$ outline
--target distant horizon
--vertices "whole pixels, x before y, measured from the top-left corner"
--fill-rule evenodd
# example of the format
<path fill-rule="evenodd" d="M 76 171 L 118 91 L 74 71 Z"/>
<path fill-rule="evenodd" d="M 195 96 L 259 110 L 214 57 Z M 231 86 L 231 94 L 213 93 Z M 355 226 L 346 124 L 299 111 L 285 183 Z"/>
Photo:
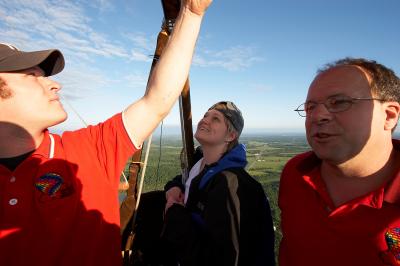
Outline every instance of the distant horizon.
<path fill-rule="evenodd" d="M 268 133 L 275 134 L 288 133 L 305 134 L 305 132 L 304 128 L 261 128 L 251 127 L 247 127 L 243 129 L 242 135 L 251 134 L 265 133 L 268 134 Z M 181 129 L 180 125 L 165 125 L 165 124 L 162 126 L 163 134 L 170 135 L 174 135 L 179 134 L 181 133 Z M 65 131 L 72 131 L 85 126 L 81 125 L 83 126 L 77 128 L 67 127 L 62 127 L 59 125 L 57 125 L 51 128 L 50 127 L 50 131 L 57 133 L 61 133 Z M 154 130 L 153 134 L 159 134 L 161 131 L 161 125 L 160 125 Z M 194 124 L 193 127 L 193 132 L 195 132 L 197 125 L 198 124 Z"/>
<path fill-rule="evenodd" d="M 245 128 L 242 133 L 243 137 L 259 135 L 266 136 L 270 135 L 273 136 L 279 135 L 298 136 L 305 136 L 305 128 Z M 181 129 L 179 125 L 163 125 L 162 132 L 164 136 L 181 136 Z M 70 131 L 75 129 L 62 128 L 58 127 L 54 127 L 49 129 L 53 133 L 60 134 L 65 131 Z M 161 132 L 161 126 L 158 126 L 153 133 L 153 136 L 158 137 Z M 394 132 L 393 137 L 400 140 L 400 133 L 398 129 Z M 193 134 L 195 131 L 197 125 L 193 125 Z"/>

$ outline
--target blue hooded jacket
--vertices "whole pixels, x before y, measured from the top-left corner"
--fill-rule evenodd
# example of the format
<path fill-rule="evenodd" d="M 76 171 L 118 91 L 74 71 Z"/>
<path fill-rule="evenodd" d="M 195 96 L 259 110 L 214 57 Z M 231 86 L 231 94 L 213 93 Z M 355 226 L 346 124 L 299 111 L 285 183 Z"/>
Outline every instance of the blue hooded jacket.
<path fill-rule="evenodd" d="M 238 144 L 230 151 L 226 154 L 215 164 L 209 168 L 203 176 L 201 180 L 199 185 L 199 189 L 202 189 L 209 181 L 214 175 L 225 170 L 229 168 L 243 168 L 247 165 L 246 154 L 246 149 L 244 144 Z"/>

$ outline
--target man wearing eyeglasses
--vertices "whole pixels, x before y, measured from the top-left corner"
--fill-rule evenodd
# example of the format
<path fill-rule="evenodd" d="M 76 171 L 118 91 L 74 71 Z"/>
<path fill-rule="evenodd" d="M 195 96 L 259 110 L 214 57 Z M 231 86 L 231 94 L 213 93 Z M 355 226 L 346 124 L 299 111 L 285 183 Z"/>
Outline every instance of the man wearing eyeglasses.
<path fill-rule="evenodd" d="M 289 161 L 282 172 L 279 196 L 279 204 L 281 211 L 283 237 L 280 248 L 279 265 L 335 266 L 376 265 L 400 265 L 400 141 L 391 138 L 397 124 L 400 111 L 400 81 L 393 71 L 374 61 L 346 58 L 328 66 L 320 71 L 310 86 L 306 101 L 295 110 L 305 118 L 306 135 L 312 151 L 298 155 Z"/>

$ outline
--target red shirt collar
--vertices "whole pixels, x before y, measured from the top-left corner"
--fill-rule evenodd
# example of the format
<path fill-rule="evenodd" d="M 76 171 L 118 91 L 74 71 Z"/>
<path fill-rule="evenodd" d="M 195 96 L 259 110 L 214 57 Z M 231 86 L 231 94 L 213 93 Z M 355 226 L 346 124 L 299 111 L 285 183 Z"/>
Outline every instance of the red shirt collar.
<path fill-rule="evenodd" d="M 400 205 L 400 167 L 399 169 L 394 177 L 388 183 L 385 187 L 384 200 L 384 201 L 395 204 Z M 394 139 L 392 141 L 394 149 L 398 150 L 400 153 L 400 140 Z"/>
<path fill-rule="evenodd" d="M 55 151 L 54 150 L 54 141 L 52 141 L 50 135 L 51 135 L 47 129 L 44 132 L 44 136 L 42 142 L 39 146 L 33 153 L 32 155 L 35 156 L 41 156 L 47 158 L 52 158 L 51 154 L 51 150 Z"/>
<path fill-rule="evenodd" d="M 384 201 L 393 204 L 400 205 L 400 167 L 396 174 L 389 182 L 378 189 L 369 193 L 361 198 L 353 199 L 357 200 L 358 204 L 362 204 L 376 208 L 381 208 Z M 322 179 L 320 174 L 320 170 L 321 160 L 311 151 L 304 159 L 302 164 L 299 165 L 299 169 L 303 174 L 303 178 L 312 188 L 318 192 L 328 206 L 333 208 L 333 204 L 330 198 L 326 189 L 326 186 Z M 400 151 L 400 140 L 394 139 L 392 141 L 394 149 Z M 348 202 L 351 204 L 352 201 Z"/>

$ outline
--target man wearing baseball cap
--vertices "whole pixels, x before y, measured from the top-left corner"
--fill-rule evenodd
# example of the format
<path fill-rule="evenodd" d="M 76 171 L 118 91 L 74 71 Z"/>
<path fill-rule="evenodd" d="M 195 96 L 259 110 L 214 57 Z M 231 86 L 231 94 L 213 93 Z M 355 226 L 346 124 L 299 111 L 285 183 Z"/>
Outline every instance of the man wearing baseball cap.
<path fill-rule="evenodd" d="M 47 77 L 63 71 L 65 59 L 59 50 L 48 50 L 29 52 L 22 51 L 10 44 L 0 44 L 0 261 L 0 265 L 121 265 L 118 197 L 117 196 L 119 176 L 129 156 L 140 148 L 143 142 L 159 123 L 168 113 L 178 97 L 187 77 L 195 43 L 198 35 L 202 18 L 212 0 L 182 0 L 181 12 L 176 22 L 175 29 L 150 79 L 144 96 L 129 106 L 121 113 L 117 114 L 100 124 L 75 131 L 65 132 L 61 136 L 49 133 L 47 128 L 65 121 L 67 117 L 58 95 L 61 85 Z"/>

